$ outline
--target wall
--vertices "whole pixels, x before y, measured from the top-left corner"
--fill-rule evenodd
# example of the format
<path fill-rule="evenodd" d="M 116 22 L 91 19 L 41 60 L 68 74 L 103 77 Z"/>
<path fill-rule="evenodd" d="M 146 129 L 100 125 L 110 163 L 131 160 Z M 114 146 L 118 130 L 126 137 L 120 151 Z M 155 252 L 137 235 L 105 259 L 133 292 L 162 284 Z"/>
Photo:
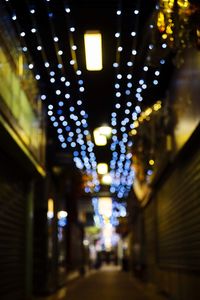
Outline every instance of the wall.
<path fill-rule="evenodd" d="M 143 212 L 144 216 L 146 251 L 147 274 L 148 280 L 158 285 L 159 289 L 167 294 L 172 296 L 172 299 L 181 300 L 191 299 L 195 300 L 199 299 L 200 269 L 200 197 L 200 149 L 198 140 L 200 129 L 197 130 L 195 141 L 191 141 L 190 147 L 183 152 L 156 188 L 156 192 L 147 206 L 145 207 Z"/>
<path fill-rule="evenodd" d="M 30 229 L 30 225 L 31 219 L 28 219 L 29 211 L 31 207 L 30 186 L 30 178 L 23 168 L 18 164 L 6 153 L 0 149 L 0 208 L 1 206 L 0 213 L 0 298 L 3 300 L 12 300 L 10 299 L 22 300 L 31 293 L 31 288 L 31 241 L 31 237 L 29 234 L 29 240 L 27 240 L 28 229 Z"/>
<path fill-rule="evenodd" d="M 165 161 L 162 160 L 160 165 L 164 165 L 164 167 L 157 170 L 156 180 L 151 182 L 152 192 L 149 201 L 142 210 L 144 229 L 144 241 L 140 241 L 145 253 L 145 260 L 146 268 L 144 276 L 148 282 L 154 283 L 157 287 L 171 299 L 178 300 L 196 300 L 200 298 L 200 293 L 199 289 L 200 281 L 200 173 L 200 124 L 199 86 L 200 78 L 200 52 L 196 49 L 191 48 L 183 54 L 184 64 L 178 69 L 174 73 L 168 95 L 168 101 L 175 117 L 174 138 L 174 150 L 168 153 Z"/>
<path fill-rule="evenodd" d="M 42 106 L 38 98 L 38 90 L 33 76 L 27 68 L 23 68 L 26 64 L 25 58 L 22 53 L 21 47 L 16 38 L 11 22 L 3 8 L 3 4 L 0 2 L 0 41 L 1 45 L 0 54 L 0 140 L 0 218 L 0 299 L 5 300 L 9 300 L 14 299 L 18 300 L 31 299 L 32 291 L 33 229 L 33 203 L 35 188 L 34 182 L 36 178 L 40 178 L 45 175 L 44 166 L 45 134 L 44 127 L 44 120 L 42 117 Z M 23 61 L 22 67 L 19 73 L 19 56 Z"/>

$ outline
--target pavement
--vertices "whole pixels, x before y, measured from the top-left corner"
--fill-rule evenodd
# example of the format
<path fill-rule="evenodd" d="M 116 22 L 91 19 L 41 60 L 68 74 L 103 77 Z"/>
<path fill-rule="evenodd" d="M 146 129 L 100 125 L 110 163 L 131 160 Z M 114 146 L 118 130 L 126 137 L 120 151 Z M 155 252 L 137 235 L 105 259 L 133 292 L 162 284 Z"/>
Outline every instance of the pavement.
<path fill-rule="evenodd" d="M 50 296 L 50 298 L 44 300 L 81 300 L 79 299 L 88 300 L 153 300 L 167 300 L 157 293 L 154 287 L 144 284 L 133 278 L 133 277 L 130 273 L 121 271 L 122 270 L 118 266 L 106 265 L 99 270 L 95 270 L 88 272 L 85 276 L 72 281 L 65 287 L 60 290 L 54 295 Z"/>

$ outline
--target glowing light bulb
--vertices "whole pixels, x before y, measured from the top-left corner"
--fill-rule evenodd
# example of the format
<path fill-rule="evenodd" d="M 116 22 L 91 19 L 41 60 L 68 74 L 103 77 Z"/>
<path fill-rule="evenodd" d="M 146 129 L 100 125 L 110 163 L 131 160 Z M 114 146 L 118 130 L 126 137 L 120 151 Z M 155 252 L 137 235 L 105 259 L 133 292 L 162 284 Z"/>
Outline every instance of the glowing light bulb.
<path fill-rule="evenodd" d="M 68 93 L 66 93 L 65 96 L 66 99 L 69 99 L 70 98 L 70 94 Z"/>
<path fill-rule="evenodd" d="M 35 76 L 36 80 L 40 80 L 40 78 L 41 78 L 39 74 L 38 74 Z"/>
<path fill-rule="evenodd" d="M 154 85 L 158 85 L 158 80 L 154 80 L 153 83 Z"/>
<path fill-rule="evenodd" d="M 68 81 L 66 81 L 65 84 L 65 86 L 69 87 L 70 86 L 70 82 Z"/>
<path fill-rule="evenodd" d="M 82 73 L 81 70 L 77 70 L 76 73 L 79 77 Z"/>
<path fill-rule="evenodd" d="M 41 95 L 41 100 L 45 100 L 46 99 L 46 95 Z"/>
<path fill-rule="evenodd" d="M 29 69 L 33 69 L 34 65 L 32 63 L 28 65 Z"/>
<path fill-rule="evenodd" d="M 60 90 L 56 90 L 56 95 L 60 95 L 61 93 L 61 91 Z"/>
<path fill-rule="evenodd" d="M 115 106 L 118 110 L 121 106 L 118 102 Z"/>
<path fill-rule="evenodd" d="M 120 97 L 121 95 L 120 91 L 119 93 L 118 91 L 116 94 L 116 97 Z"/>
<path fill-rule="evenodd" d="M 113 67 L 116 68 L 120 65 L 119 64 L 115 62 L 114 64 L 113 62 Z"/>
<path fill-rule="evenodd" d="M 162 48 L 165 48 L 163 49 L 167 48 L 167 44 L 165 43 L 163 43 L 162 46 Z"/>

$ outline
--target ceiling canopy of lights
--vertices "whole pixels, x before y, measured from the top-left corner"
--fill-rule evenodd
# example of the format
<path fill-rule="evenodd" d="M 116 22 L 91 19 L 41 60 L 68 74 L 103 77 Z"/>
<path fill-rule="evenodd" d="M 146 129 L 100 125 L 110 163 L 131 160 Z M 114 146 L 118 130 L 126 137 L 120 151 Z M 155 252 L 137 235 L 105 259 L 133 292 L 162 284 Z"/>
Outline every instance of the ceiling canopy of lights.
<path fill-rule="evenodd" d="M 44 104 L 51 126 L 56 133 L 58 143 L 64 152 L 71 153 L 76 167 L 89 177 L 88 184 L 85 188 L 85 192 L 98 192 L 100 188 L 100 180 L 97 167 L 99 163 L 108 163 L 102 182 L 110 186 L 110 194 L 114 193 L 119 199 L 127 195 L 132 185 L 134 178 L 134 172 L 132 168 L 132 146 L 134 142 L 134 135 L 130 133 L 136 128 L 135 123 L 142 112 L 162 97 L 167 75 L 165 71 L 169 52 L 168 44 L 166 40 L 155 41 L 155 34 L 160 7 L 158 1 L 116 1 L 93 1 L 85 0 L 81 1 L 29 0 L 16 1 L 12 0 L 5 0 L 5 6 L 14 25 L 20 41 L 20 52 L 27 57 L 28 63 L 26 67 L 32 70 L 41 92 L 40 99 Z M 85 54 L 96 37 L 98 44 L 86 58 L 94 60 L 86 66 Z M 103 55 L 98 59 L 92 56 L 98 53 Z M 84 33 L 85 39 L 90 45 L 84 47 Z M 99 139 L 99 144 L 95 143 L 95 139 Z M 107 127 L 107 133 L 103 132 Z"/>

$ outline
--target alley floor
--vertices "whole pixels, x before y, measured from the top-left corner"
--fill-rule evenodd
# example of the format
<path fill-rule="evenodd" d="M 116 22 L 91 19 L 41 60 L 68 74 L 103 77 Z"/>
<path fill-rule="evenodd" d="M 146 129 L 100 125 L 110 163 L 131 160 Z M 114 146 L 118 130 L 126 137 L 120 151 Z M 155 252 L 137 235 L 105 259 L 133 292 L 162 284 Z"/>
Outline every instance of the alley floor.
<path fill-rule="evenodd" d="M 88 300 L 147 300 L 162 300 L 164 299 L 151 289 L 142 284 L 138 283 L 128 272 L 123 272 L 119 267 L 115 266 L 103 266 L 100 270 L 91 272 L 87 275 L 82 278 L 77 280 L 73 282 L 69 285 L 58 295 L 56 300 L 58 299 L 71 300 L 81 300 L 79 299 Z"/>

